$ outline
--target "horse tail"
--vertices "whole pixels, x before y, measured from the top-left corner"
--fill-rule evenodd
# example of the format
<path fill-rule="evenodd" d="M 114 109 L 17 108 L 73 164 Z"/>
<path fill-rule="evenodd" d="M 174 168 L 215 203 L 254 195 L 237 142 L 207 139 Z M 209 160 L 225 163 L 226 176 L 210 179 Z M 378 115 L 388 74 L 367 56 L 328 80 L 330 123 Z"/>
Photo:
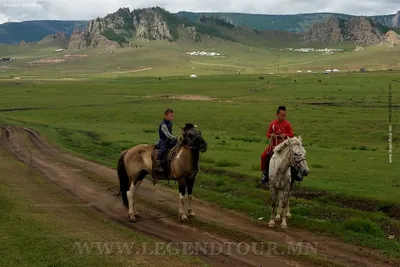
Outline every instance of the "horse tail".
<path fill-rule="evenodd" d="M 121 194 L 122 198 L 123 206 L 127 207 L 128 208 L 129 206 L 127 194 L 127 192 L 129 189 L 129 177 L 126 170 L 124 160 L 124 156 L 126 155 L 127 151 L 123 151 L 125 152 L 122 152 L 118 160 L 117 166 L 117 170 L 120 186 L 120 190 L 118 194 Z"/>

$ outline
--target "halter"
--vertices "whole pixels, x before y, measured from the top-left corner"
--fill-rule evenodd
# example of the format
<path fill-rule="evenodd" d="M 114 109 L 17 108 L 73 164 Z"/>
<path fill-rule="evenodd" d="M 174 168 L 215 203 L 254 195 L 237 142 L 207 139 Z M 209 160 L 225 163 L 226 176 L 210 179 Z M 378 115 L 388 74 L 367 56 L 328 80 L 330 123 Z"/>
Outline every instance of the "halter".
<path fill-rule="evenodd" d="M 189 140 L 187 137 L 186 140 L 188 141 L 188 145 L 186 145 L 187 148 L 192 149 L 199 149 L 197 148 L 194 146 L 193 147 L 194 142 L 200 135 L 201 134 L 197 134 L 192 140 Z"/>
<path fill-rule="evenodd" d="M 293 146 L 291 142 L 289 141 L 291 140 L 288 140 L 289 146 L 288 144 L 289 148 L 290 155 L 289 162 L 290 160 L 290 165 L 294 167 L 300 167 L 300 166 L 303 161 L 305 161 L 305 157 L 303 155 L 300 161 L 296 161 L 294 158 L 294 154 L 292 146 Z"/>

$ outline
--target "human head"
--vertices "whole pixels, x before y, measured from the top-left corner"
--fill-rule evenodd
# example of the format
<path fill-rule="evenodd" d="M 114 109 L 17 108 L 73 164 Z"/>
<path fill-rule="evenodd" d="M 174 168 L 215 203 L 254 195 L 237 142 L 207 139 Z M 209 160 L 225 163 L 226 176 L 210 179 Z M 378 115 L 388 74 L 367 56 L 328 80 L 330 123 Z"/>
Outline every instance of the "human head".
<path fill-rule="evenodd" d="M 287 114 L 286 108 L 283 106 L 279 106 L 277 110 L 277 113 L 276 113 L 278 121 L 281 122 L 285 121 L 286 117 L 286 112 Z"/>
<path fill-rule="evenodd" d="M 169 121 L 173 121 L 174 119 L 174 111 L 172 109 L 168 108 L 164 111 L 164 118 Z"/>

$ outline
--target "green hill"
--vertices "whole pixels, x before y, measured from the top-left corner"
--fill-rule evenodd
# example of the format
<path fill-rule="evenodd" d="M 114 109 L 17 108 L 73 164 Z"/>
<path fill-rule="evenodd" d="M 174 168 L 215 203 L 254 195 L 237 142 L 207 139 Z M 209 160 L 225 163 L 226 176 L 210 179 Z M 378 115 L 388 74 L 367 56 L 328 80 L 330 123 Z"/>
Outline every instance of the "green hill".
<path fill-rule="evenodd" d="M 262 31 L 289 32 L 295 33 L 304 32 L 310 29 L 313 24 L 322 22 L 331 17 L 340 19 L 349 20 L 355 16 L 345 14 L 329 13 L 317 13 L 284 15 L 255 14 L 237 13 L 211 13 L 199 13 L 182 11 L 175 14 L 169 13 L 170 22 L 177 21 L 170 15 L 176 15 L 187 24 L 192 23 L 198 23 L 201 16 L 211 16 L 221 18 L 234 25 L 240 27 Z M 9 44 L 17 44 L 23 40 L 27 42 L 35 42 L 40 40 L 47 35 L 59 32 L 65 32 L 68 36 L 73 32 L 74 28 L 84 28 L 89 21 L 66 21 L 45 20 L 41 21 L 33 21 L 17 22 L 0 24 L 0 43 Z M 396 14 L 374 16 L 368 17 L 387 27 L 399 27 L 400 11 Z M 203 29 L 199 31 L 214 31 L 214 35 L 221 35 L 221 33 L 211 29 Z"/>
<path fill-rule="evenodd" d="M 71 34 L 74 28 L 80 28 L 85 26 L 87 22 L 85 21 L 68 21 L 46 20 L 41 21 L 12 22 L 0 24 L 0 43 L 9 44 L 17 44 L 22 41 L 29 42 L 36 42 L 40 40 L 47 35 L 54 34 L 58 32 L 64 32 L 68 35 Z"/>
<path fill-rule="evenodd" d="M 348 20 L 357 16 L 335 13 L 310 13 L 304 14 L 282 15 L 257 14 L 235 13 L 220 13 L 216 12 L 198 13 L 182 11 L 177 13 L 178 16 L 185 17 L 193 21 L 197 21 L 201 16 L 208 15 L 212 15 L 224 18 L 231 22 L 232 24 L 261 30 L 270 31 L 270 30 L 277 31 L 302 32 L 307 30 L 315 23 L 321 22 L 331 17 Z M 393 25 L 393 19 L 396 14 L 389 14 L 391 15 L 372 16 L 368 17 L 379 23 L 389 27 L 398 27 L 399 25 Z"/>

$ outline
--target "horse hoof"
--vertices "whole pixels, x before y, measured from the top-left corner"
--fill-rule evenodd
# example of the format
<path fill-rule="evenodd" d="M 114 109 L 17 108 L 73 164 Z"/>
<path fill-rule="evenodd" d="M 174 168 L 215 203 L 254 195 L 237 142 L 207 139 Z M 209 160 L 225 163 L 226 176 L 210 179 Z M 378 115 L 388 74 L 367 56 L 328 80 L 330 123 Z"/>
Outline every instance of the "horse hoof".
<path fill-rule="evenodd" d="M 281 219 L 281 217 L 275 217 L 274 220 L 276 221 L 280 221 Z"/>
<path fill-rule="evenodd" d="M 286 225 L 281 225 L 281 228 L 285 229 L 289 226 Z"/>
<path fill-rule="evenodd" d="M 134 214 L 135 218 L 139 219 L 140 217 L 141 219 L 141 215 L 139 214 L 135 214 L 135 216 Z"/>
<path fill-rule="evenodd" d="M 129 218 L 129 222 L 134 223 L 138 222 L 137 221 L 137 220 L 134 216 L 133 218 Z"/>
<path fill-rule="evenodd" d="M 291 214 L 287 214 L 286 216 L 287 218 L 291 218 L 292 217 Z"/>
<path fill-rule="evenodd" d="M 195 213 L 191 210 L 189 210 L 188 213 L 188 217 L 195 217 Z"/>
<path fill-rule="evenodd" d="M 275 227 L 275 224 L 270 223 L 269 222 L 268 227 L 272 228 Z"/>
<path fill-rule="evenodd" d="M 188 219 L 188 217 L 184 214 L 180 216 L 180 220 L 181 222 L 189 220 Z"/>

